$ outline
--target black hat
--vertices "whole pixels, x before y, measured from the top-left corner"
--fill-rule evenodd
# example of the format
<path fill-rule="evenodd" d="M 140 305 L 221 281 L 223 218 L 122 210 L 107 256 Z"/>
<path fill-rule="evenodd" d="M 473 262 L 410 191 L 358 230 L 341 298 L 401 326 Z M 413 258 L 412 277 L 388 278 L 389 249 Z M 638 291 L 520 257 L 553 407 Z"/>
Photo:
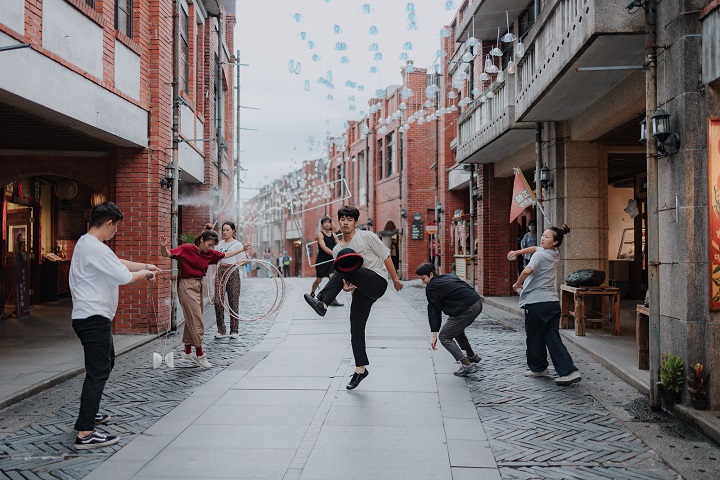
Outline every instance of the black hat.
<path fill-rule="evenodd" d="M 338 254 L 334 261 L 333 268 L 338 271 L 345 273 L 351 273 L 363 266 L 363 257 L 350 248 L 344 248 L 338 252 Z"/>

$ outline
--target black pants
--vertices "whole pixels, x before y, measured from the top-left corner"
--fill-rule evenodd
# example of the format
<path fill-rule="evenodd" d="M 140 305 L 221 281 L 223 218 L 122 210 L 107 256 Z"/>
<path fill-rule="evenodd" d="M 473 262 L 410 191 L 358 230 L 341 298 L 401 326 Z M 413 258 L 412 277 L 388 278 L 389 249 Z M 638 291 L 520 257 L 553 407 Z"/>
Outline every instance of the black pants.
<path fill-rule="evenodd" d="M 527 364 L 531 371 L 538 372 L 548 367 L 547 354 L 549 353 L 555 369 L 559 376 L 567 376 L 577 369 L 567 349 L 563 343 L 559 331 L 559 322 L 561 315 L 560 303 L 551 301 L 529 304 L 525 304 L 525 319 Z"/>
<path fill-rule="evenodd" d="M 370 269 L 362 267 L 351 273 L 345 273 L 336 270 L 326 286 L 317 295 L 317 299 L 326 304 L 330 304 L 343 288 L 343 279 L 357 287 L 353 292 L 350 313 L 351 344 L 356 366 L 364 366 L 370 364 L 366 353 L 365 328 L 372 306 L 376 300 L 383 296 L 387 289 L 388 281 Z"/>
<path fill-rule="evenodd" d="M 94 419 L 99 410 L 100 401 L 107 381 L 115 363 L 115 354 L 112 334 L 111 321 L 107 318 L 98 315 L 83 319 L 73 319 L 72 325 L 83 346 L 86 373 L 81 394 L 80 411 L 74 428 L 78 431 L 92 431 L 95 427 Z"/>

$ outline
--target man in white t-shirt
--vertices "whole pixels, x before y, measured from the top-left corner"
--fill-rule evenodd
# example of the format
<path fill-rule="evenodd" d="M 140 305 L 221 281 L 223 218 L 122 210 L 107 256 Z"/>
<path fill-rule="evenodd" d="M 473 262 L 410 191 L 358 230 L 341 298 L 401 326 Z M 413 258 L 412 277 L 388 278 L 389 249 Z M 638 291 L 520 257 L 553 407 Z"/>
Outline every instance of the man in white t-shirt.
<path fill-rule="evenodd" d="M 117 206 L 111 202 L 103 202 L 92 209 L 89 231 L 78 240 L 73 253 L 70 269 L 69 280 L 73 303 L 72 325 L 83 346 L 86 372 L 81 395 L 80 411 L 75 426 L 78 433 L 74 443 L 74 449 L 90 449 L 115 444 L 120 440 L 118 436 L 98 433 L 94 425 L 107 423 L 110 417 L 99 412 L 99 405 L 107 379 L 114 366 L 115 356 L 111 323 L 117 310 L 120 285 L 130 285 L 142 279 L 154 281 L 156 272 L 160 271 L 155 265 L 121 260 L 115 254 L 104 242 L 113 238 L 123 215 Z"/>
<path fill-rule="evenodd" d="M 387 278 L 388 272 L 397 291 L 403 288 L 391 259 L 389 250 L 380 240 L 375 233 L 356 229 L 356 224 L 359 218 L 360 211 L 352 206 L 342 206 L 337 213 L 343 237 L 333 250 L 335 274 L 315 298 L 308 294 L 304 295 L 305 300 L 319 315 L 324 316 L 328 306 L 342 289 L 353 294 L 350 313 L 351 343 L 356 365 L 356 370 L 346 388 L 350 390 L 354 389 L 369 373 L 365 366 L 369 364 L 365 346 L 365 328 L 373 303 L 385 294 L 388 285 Z"/>

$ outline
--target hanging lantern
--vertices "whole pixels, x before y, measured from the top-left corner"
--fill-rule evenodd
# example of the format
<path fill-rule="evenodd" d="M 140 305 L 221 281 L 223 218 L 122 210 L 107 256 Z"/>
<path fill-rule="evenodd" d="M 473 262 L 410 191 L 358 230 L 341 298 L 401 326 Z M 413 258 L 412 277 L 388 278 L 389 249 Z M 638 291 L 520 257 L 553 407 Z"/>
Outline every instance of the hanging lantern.
<path fill-rule="evenodd" d="M 375 52 L 379 51 L 379 45 L 376 43 L 372 43 L 368 48 L 369 51 Z"/>
<path fill-rule="evenodd" d="M 453 99 L 457 98 L 457 96 L 456 92 L 452 91 L 450 91 L 447 95 L 447 96 L 449 99 Z"/>
<path fill-rule="evenodd" d="M 440 37 L 443 38 L 447 38 L 451 36 L 451 32 L 449 28 L 447 27 L 443 27 L 440 31 Z"/>
<path fill-rule="evenodd" d="M 474 57 L 471 51 L 469 51 L 469 50 L 465 52 L 461 58 L 462 61 L 466 63 L 467 63 L 471 62 L 474 58 Z"/>
<path fill-rule="evenodd" d="M 466 44 L 468 47 L 472 47 L 481 43 L 478 39 L 473 36 L 474 37 L 470 37 L 466 40 Z"/>
<path fill-rule="evenodd" d="M 408 2 L 406 6 L 406 10 L 409 12 L 414 12 L 415 10 L 415 6 L 413 2 Z"/>
<path fill-rule="evenodd" d="M 295 67 L 293 73 L 297 75 L 299 75 L 301 72 L 301 66 L 302 66 L 301 62 L 296 62 Z"/>
<path fill-rule="evenodd" d="M 293 16 L 293 17 L 296 22 L 300 22 L 301 18 L 302 20 L 302 15 L 299 13 L 295 13 Z"/>
<path fill-rule="evenodd" d="M 517 58 L 521 58 L 523 57 L 525 52 L 525 48 L 522 42 L 523 41 L 519 41 L 516 48 L 516 54 Z"/>
<path fill-rule="evenodd" d="M 496 82 L 498 83 L 502 83 L 504 80 L 504 74 L 502 70 L 499 70 L 496 77 Z"/>
<path fill-rule="evenodd" d="M 307 39 L 307 35 L 306 32 L 300 32 L 300 36 L 303 41 Z"/>
<path fill-rule="evenodd" d="M 415 68 L 412 64 L 408 64 L 405 68 L 406 73 L 411 73 L 415 72 Z"/>
<path fill-rule="evenodd" d="M 305 91 L 309 91 L 310 89 L 310 81 L 306 79 L 304 83 L 304 89 Z"/>
<path fill-rule="evenodd" d="M 90 203 L 92 207 L 94 207 L 105 202 L 106 200 L 106 196 L 101 193 L 95 193 L 91 196 L 90 201 Z"/>
<path fill-rule="evenodd" d="M 320 58 L 318 54 L 314 54 L 311 59 L 313 62 L 317 62 L 321 59 Z"/>
<path fill-rule="evenodd" d="M 335 46 L 335 50 L 338 51 L 343 51 L 347 50 L 347 47 L 346 43 L 342 42 L 337 42 Z"/>
<path fill-rule="evenodd" d="M 310 49 L 314 49 L 315 48 L 315 44 L 313 40 L 309 40 L 308 42 L 308 46 Z"/>
<path fill-rule="evenodd" d="M 341 63 L 346 64 L 350 62 L 351 61 L 347 58 L 349 57 L 343 56 L 341 59 Z"/>
<path fill-rule="evenodd" d="M 507 33 L 500 39 L 505 43 L 510 43 L 515 41 L 516 37 L 512 34 L 510 30 L 509 19 L 509 15 L 507 11 L 506 12 Z"/>
<path fill-rule="evenodd" d="M 342 33 L 342 29 L 339 25 L 335 24 L 334 27 L 334 33 L 336 34 L 340 34 Z"/>
<path fill-rule="evenodd" d="M 399 55 L 399 59 L 403 61 L 407 61 L 408 59 L 409 58 L 407 53 L 406 52 L 403 52 Z"/>
<path fill-rule="evenodd" d="M 511 75 L 515 74 L 516 70 L 516 68 L 514 63 L 511 59 L 508 63 L 507 68 L 507 72 L 510 76 Z"/>
<path fill-rule="evenodd" d="M 491 80 L 491 78 L 489 74 L 483 71 L 479 76 L 479 79 L 482 81 L 487 81 Z"/>
<path fill-rule="evenodd" d="M 447 0 L 445 3 L 445 10 L 447 11 L 454 10 L 456 7 L 455 2 L 451 0 Z"/>
<path fill-rule="evenodd" d="M 378 35 L 379 33 L 379 29 L 374 25 L 369 28 L 368 33 L 371 35 Z"/>
<path fill-rule="evenodd" d="M 495 97 L 495 93 L 491 90 L 489 90 L 486 95 L 487 98 L 490 99 L 494 98 Z"/>
<path fill-rule="evenodd" d="M 374 60 L 377 61 L 381 61 L 383 57 L 381 52 L 378 52 L 374 54 Z"/>
<path fill-rule="evenodd" d="M 408 30 L 412 30 L 414 31 L 419 29 L 419 25 L 415 21 L 411 21 L 408 25 Z"/>
<path fill-rule="evenodd" d="M 288 69 L 290 73 L 293 73 L 295 64 L 294 60 L 290 59 L 288 63 Z"/>
<path fill-rule="evenodd" d="M 363 4 L 362 9 L 363 13 L 367 14 L 371 13 L 371 5 L 369 4 Z"/>
<path fill-rule="evenodd" d="M 411 51 L 413 47 L 411 42 L 405 42 L 403 46 L 403 49 L 406 51 Z"/>

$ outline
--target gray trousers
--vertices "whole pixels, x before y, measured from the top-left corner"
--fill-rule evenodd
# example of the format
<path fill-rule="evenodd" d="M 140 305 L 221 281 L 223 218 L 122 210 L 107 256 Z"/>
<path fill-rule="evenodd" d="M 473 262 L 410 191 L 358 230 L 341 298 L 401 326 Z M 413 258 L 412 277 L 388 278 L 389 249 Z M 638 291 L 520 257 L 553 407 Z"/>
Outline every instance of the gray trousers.
<path fill-rule="evenodd" d="M 482 310 L 482 300 L 480 299 L 468 309 L 468 310 L 456 316 L 450 316 L 445 324 L 439 332 L 438 337 L 441 343 L 450 353 L 457 362 L 465 356 L 462 351 L 471 352 L 473 351 L 465 334 L 465 329 L 473 323 Z"/>

